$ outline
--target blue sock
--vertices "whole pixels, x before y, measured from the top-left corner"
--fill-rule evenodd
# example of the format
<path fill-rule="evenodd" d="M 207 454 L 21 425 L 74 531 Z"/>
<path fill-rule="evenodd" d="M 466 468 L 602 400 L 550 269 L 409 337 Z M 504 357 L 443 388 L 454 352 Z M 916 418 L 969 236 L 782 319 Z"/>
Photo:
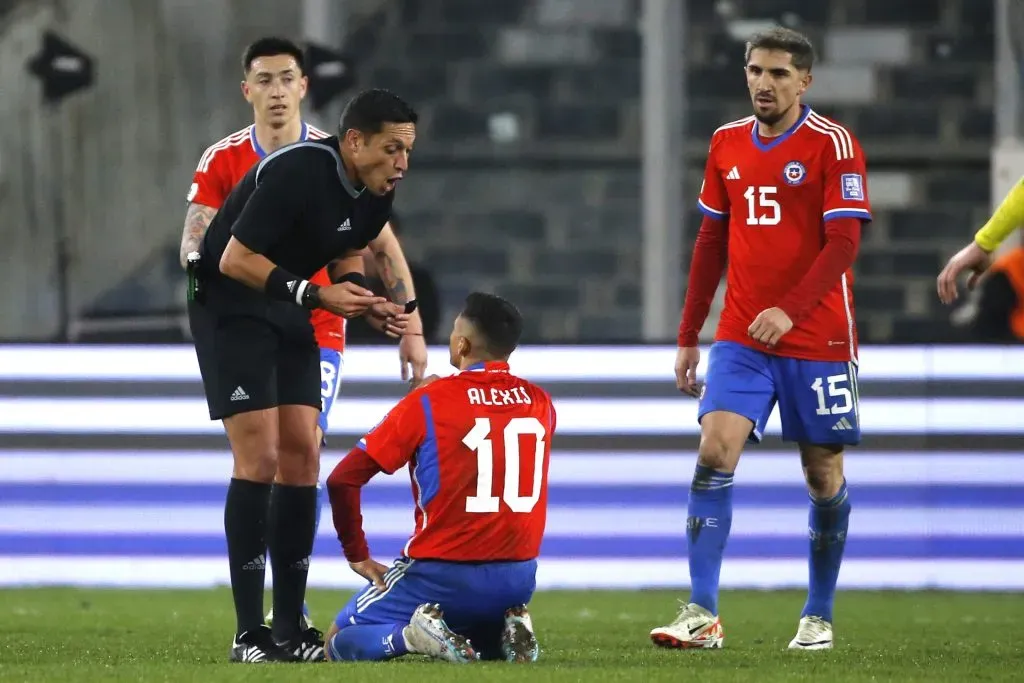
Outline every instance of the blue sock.
<path fill-rule="evenodd" d="M 834 497 L 826 499 L 811 498 L 809 518 L 809 584 L 808 597 L 801 616 L 817 616 L 831 623 L 833 618 L 833 607 L 836 587 L 847 535 L 851 507 L 845 479 L 839 491 Z"/>
<path fill-rule="evenodd" d="M 732 508 L 733 474 L 718 471 L 698 464 L 692 481 L 688 505 L 687 531 L 689 568 L 691 583 L 691 601 L 718 615 L 718 593 L 721 564 L 732 521 Z"/>
<path fill-rule="evenodd" d="M 405 624 L 383 624 L 381 625 L 349 625 L 337 632 L 328 643 L 332 661 L 381 661 L 405 655 L 409 652 L 402 633 Z"/>

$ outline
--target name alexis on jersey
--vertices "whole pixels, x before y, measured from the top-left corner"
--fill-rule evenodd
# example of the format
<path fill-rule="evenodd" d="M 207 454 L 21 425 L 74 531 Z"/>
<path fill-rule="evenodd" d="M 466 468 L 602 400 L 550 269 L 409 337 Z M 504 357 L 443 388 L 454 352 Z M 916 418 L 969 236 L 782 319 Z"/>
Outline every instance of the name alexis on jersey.
<path fill-rule="evenodd" d="M 527 391 L 521 387 L 515 387 L 508 390 L 493 388 L 486 390 L 478 388 L 471 388 L 467 390 L 467 396 L 470 405 L 496 406 L 511 405 L 529 405 L 533 402 Z"/>

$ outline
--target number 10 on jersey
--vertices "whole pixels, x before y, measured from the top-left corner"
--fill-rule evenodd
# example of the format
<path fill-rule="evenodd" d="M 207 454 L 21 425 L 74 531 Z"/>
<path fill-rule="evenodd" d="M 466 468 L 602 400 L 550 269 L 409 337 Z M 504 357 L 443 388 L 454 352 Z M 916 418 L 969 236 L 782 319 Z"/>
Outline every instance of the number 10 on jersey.
<path fill-rule="evenodd" d="M 490 437 L 491 423 L 490 418 L 476 418 L 474 426 L 462 441 L 465 446 L 477 454 L 477 475 L 476 494 L 466 498 L 466 513 L 498 513 L 502 501 L 515 513 L 530 513 L 539 501 L 543 480 L 546 430 L 543 424 L 535 417 L 510 418 L 501 435 L 504 452 L 504 481 L 501 488 L 501 497 L 492 495 L 495 459 L 493 442 Z M 521 436 L 534 436 L 535 442 L 531 492 L 529 496 L 520 495 L 521 470 L 520 441 Z"/>

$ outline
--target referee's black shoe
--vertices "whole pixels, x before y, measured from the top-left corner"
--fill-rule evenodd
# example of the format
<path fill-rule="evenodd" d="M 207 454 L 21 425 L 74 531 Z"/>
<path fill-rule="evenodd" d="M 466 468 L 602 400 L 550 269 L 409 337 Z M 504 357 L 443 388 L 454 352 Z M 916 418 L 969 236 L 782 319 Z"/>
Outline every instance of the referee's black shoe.
<path fill-rule="evenodd" d="M 280 643 L 279 647 L 293 657 L 292 661 L 313 662 L 325 661 L 325 640 L 322 632 L 314 627 L 309 627 L 301 632 L 299 636 L 286 643 Z"/>
<path fill-rule="evenodd" d="M 262 626 L 235 636 L 229 658 L 230 662 L 249 663 L 288 662 L 298 661 L 291 652 L 275 643 L 269 627 Z"/>

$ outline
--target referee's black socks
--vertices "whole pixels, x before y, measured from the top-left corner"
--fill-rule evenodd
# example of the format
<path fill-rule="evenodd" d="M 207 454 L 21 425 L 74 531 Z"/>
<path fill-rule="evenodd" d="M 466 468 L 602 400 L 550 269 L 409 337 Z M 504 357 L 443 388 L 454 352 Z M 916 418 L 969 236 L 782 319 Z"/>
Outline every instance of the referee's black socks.
<path fill-rule="evenodd" d="M 271 496 L 268 526 L 268 543 L 273 573 L 273 634 L 276 642 L 289 642 L 299 635 L 302 607 L 305 596 L 309 564 L 314 545 L 317 504 L 317 486 L 295 486 L 274 484 Z"/>
<path fill-rule="evenodd" d="M 225 505 L 224 519 L 232 590 L 236 613 L 238 634 L 258 628 L 263 624 L 263 598 L 265 581 L 268 504 L 271 496 L 271 485 L 267 484 L 232 478 L 229 485 Z"/>

